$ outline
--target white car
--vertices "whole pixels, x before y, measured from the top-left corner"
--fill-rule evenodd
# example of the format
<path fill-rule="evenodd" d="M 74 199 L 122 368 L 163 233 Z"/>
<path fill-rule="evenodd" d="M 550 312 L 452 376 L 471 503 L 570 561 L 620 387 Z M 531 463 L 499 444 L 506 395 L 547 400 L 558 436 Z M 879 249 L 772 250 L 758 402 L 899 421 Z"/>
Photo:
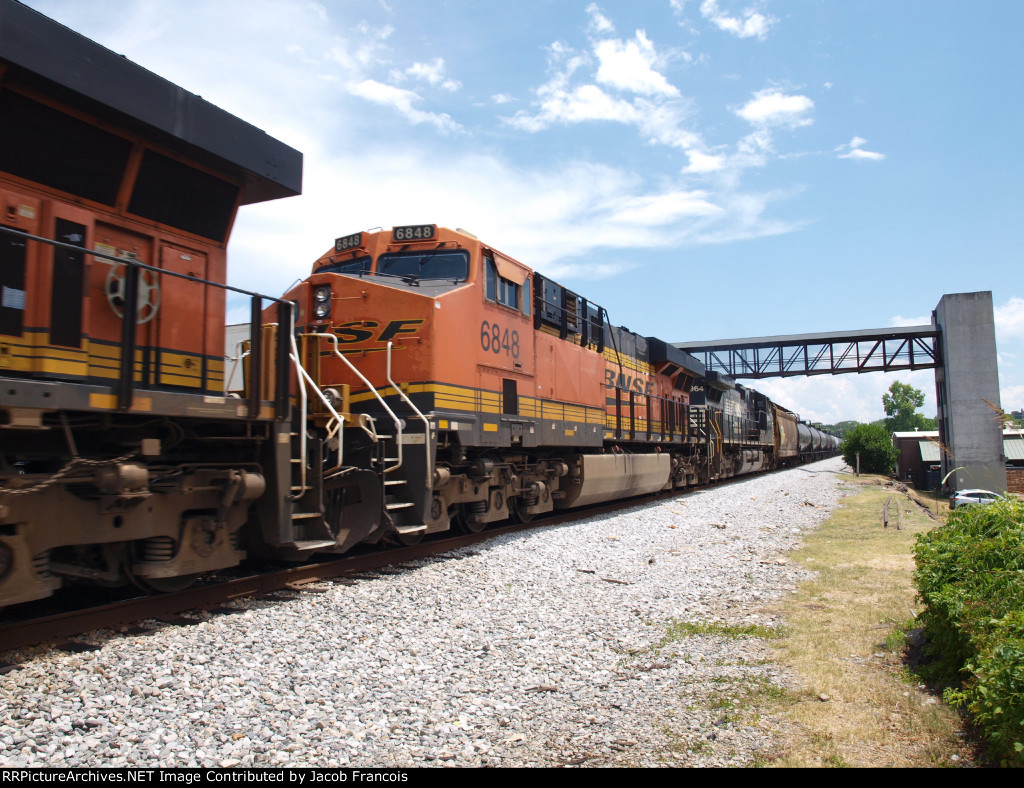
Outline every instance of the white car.
<path fill-rule="evenodd" d="M 991 504 L 1003 499 L 1003 496 L 987 490 L 979 489 L 956 490 L 950 498 L 950 509 L 954 509 L 964 505 L 984 505 Z"/>

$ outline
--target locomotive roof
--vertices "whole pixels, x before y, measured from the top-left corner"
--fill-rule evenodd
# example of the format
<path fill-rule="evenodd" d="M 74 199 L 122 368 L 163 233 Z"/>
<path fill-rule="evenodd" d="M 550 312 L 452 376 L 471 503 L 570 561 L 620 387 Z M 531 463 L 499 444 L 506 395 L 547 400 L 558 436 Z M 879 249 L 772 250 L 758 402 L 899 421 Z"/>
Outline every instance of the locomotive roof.
<path fill-rule="evenodd" d="M 247 204 L 301 194 L 302 154 L 253 126 L 15 0 L 0 0 L 0 65 L 9 65 L 4 80 L 13 77 L 21 84 L 41 90 L 78 109 L 141 134 L 226 173 L 243 176 L 242 203 Z"/>

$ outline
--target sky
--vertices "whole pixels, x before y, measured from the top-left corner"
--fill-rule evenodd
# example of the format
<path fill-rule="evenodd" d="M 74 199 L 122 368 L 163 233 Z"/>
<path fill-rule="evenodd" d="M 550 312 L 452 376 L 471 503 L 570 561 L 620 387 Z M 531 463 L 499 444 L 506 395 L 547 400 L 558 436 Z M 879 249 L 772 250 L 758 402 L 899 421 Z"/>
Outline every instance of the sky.
<path fill-rule="evenodd" d="M 231 284 L 276 296 L 285 291 L 340 236 L 371 228 L 428 222 L 465 230 L 602 306 L 617 325 L 675 342 L 927 324 L 943 293 L 992 291 L 1003 409 L 1024 408 L 1024 156 L 1024 72 L 1020 42 L 1024 5 L 1020 0 L 789 0 L 519 0 L 515 3 L 457 0 L 29 0 L 25 3 L 304 152 L 303 196 L 242 208 L 228 249 Z M 829 423 L 883 418 L 881 395 L 896 378 L 926 392 L 925 416 L 936 413 L 933 372 L 760 380 L 751 384 L 807 419 Z"/>

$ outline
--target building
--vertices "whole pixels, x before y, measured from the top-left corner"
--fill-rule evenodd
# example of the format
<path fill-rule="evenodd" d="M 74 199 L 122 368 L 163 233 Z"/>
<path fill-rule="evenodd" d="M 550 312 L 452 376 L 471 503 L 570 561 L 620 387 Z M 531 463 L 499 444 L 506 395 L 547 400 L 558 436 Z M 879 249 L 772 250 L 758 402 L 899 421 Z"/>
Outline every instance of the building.
<path fill-rule="evenodd" d="M 896 471 L 897 477 L 900 481 L 913 484 L 917 489 L 926 490 L 935 489 L 940 486 L 942 460 L 938 431 L 893 432 L 893 443 L 898 451 Z"/>
<path fill-rule="evenodd" d="M 1024 430 L 1018 429 L 1004 429 L 1003 434 L 1003 442 L 1007 473 L 1007 491 L 1019 494 L 1024 494 Z"/>
<path fill-rule="evenodd" d="M 937 489 L 941 484 L 942 448 L 937 431 L 893 432 L 893 443 L 898 451 L 896 474 L 898 479 L 906 483 L 912 483 L 917 489 L 926 490 Z M 1007 475 L 1007 491 L 1024 495 L 1024 429 L 1004 429 L 1002 433 L 1003 456 Z"/>

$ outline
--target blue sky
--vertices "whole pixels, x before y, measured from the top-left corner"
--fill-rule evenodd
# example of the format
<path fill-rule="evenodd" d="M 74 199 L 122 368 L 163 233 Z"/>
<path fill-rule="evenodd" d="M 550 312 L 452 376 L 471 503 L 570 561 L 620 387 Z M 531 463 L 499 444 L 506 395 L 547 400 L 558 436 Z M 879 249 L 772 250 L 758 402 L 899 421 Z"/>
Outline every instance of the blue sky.
<path fill-rule="evenodd" d="M 1003 408 L 1024 408 L 1024 191 L 1021 37 L 1024 3 L 1014 0 L 973 3 L 941 0 L 713 0 L 449 2 L 390 0 L 30 0 L 27 4 L 256 125 L 306 154 L 303 196 L 242 209 L 228 253 L 232 283 L 276 295 L 304 274 L 335 237 L 379 226 L 424 223 L 461 227 L 607 308 L 613 322 L 669 342 L 925 324 L 943 293 L 993 291 Z M 755 386 L 811 419 L 881 418 L 881 394 L 896 377 L 926 391 L 926 415 L 935 415 L 933 375 L 922 373 L 760 381 Z"/>

